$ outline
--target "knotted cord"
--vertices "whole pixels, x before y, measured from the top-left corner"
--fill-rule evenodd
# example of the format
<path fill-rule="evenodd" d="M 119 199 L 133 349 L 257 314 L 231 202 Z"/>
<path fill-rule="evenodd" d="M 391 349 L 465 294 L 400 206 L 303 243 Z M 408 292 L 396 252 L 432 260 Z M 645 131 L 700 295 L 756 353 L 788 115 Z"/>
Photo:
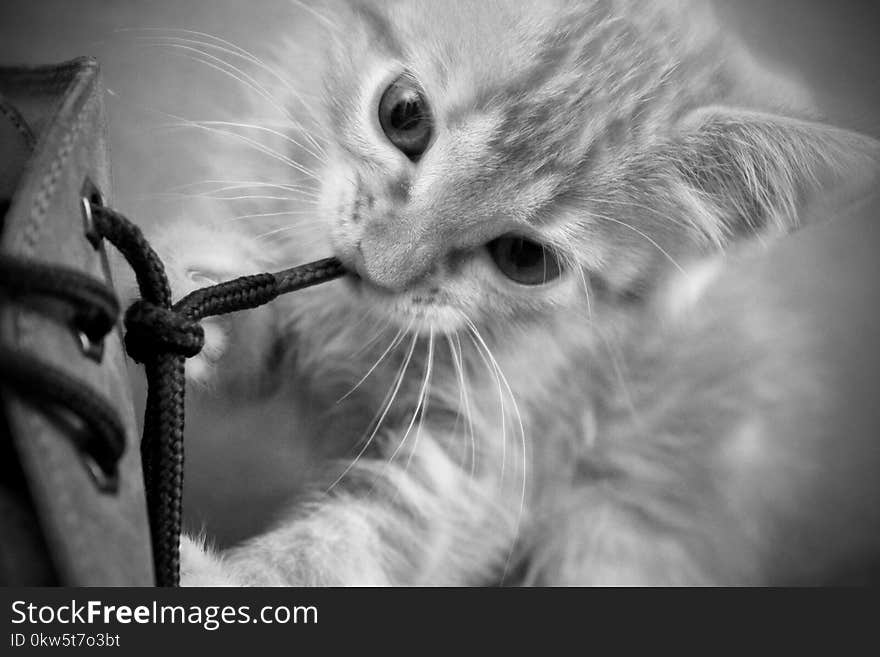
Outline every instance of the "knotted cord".
<path fill-rule="evenodd" d="M 157 586 L 179 585 L 179 542 L 181 530 L 184 451 L 185 359 L 198 354 L 204 343 L 204 331 L 199 323 L 202 318 L 255 308 L 284 294 L 338 278 L 346 272 L 334 257 L 273 273 L 250 275 L 194 291 L 173 305 L 171 292 L 162 262 L 137 226 L 120 213 L 101 205 L 89 204 L 92 223 L 88 237 L 94 245 L 105 239 L 121 252 L 135 274 L 141 298 L 126 311 L 124 318 L 126 351 L 135 361 L 144 364 L 148 387 L 141 451 Z M 2 381 L 27 398 L 57 405 L 80 419 L 87 429 L 74 435 L 77 445 L 101 468 L 108 488 L 116 486 L 117 466 L 125 445 L 124 426 L 115 410 L 101 395 L 33 355 L 0 348 Z M 110 289 L 103 283 L 74 270 L 0 254 L 0 289 L 11 296 L 49 296 L 66 302 L 73 310 L 73 326 L 94 342 L 101 341 L 117 322 L 120 305 Z"/>

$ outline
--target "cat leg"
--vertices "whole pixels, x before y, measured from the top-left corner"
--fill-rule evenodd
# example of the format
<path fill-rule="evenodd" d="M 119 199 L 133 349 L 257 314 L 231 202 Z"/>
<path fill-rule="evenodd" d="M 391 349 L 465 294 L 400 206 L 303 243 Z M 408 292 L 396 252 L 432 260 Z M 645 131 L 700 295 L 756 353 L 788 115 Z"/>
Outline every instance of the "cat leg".
<path fill-rule="evenodd" d="M 394 462 L 365 459 L 351 470 L 330 493 L 320 497 L 269 532 L 219 557 L 197 553 L 185 555 L 183 585 L 200 585 L 206 581 L 234 580 L 243 584 L 278 586 L 455 585 L 480 584 L 499 580 L 506 566 L 516 537 L 520 506 L 510 504 L 511 495 L 502 495 L 495 477 L 471 477 L 426 430 L 422 432 L 418 445 L 408 452 L 401 450 Z"/>
<path fill-rule="evenodd" d="M 204 536 L 193 537 L 183 533 L 180 540 L 180 576 L 181 586 L 194 587 L 206 587 L 239 586 L 240 584 L 235 578 L 231 569 L 224 564 L 221 556 L 205 542 Z"/>
<path fill-rule="evenodd" d="M 751 571 L 750 552 L 733 537 L 727 546 L 707 539 L 697 527 L 688 529 L 687 524 L 700 522 L 683 518 L 681 526 L 669 521 L 671 516 L 653 517 L 650 501 L 643 505 L 615 499 L 599 487 L 572 493 L 563 505 L 571 510 L 565 513 L 549 514 L 535 531 L 541 538 L 531 554 L 525 584 L 544 586 L 707 586 L 754 583 L 756 574 Z"/>

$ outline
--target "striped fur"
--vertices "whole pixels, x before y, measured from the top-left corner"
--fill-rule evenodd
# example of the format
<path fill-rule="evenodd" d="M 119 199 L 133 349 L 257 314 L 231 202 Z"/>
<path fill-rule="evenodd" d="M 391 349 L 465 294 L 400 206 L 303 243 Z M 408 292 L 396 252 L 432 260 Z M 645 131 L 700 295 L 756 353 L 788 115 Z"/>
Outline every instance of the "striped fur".
<path fill-rule="evenodd" d="M 693 315 L 688 311 L 715 279 L 712 266 L 678 287 L 664 282 L 741 241 L 763 240 L 798 227 L 804 205 L 831 194 L 852 197 L 876 178 L 877 142 L 818 122 L 805 92 L 761 65 L 716 23 L 706 3 L 650 0 L 428 0 L 355 2 L 308 5 L 325 50 L 321 106 L 312 114 L 314 143 L 290 148 L 295 159 L 316 148 L 319 225 L 302 228 L 309 246 L 282 239 L 255 258 L 252 252 L 226 267 L 201 266 L 199 253 L 184 254 L 193 269 L 209 269 L 219 277 L 263 258 L 289 262 L 325 255 L 312 245 L 326 243 L 344 260 L 362 253 L 366 281 L 337 283 L 281 303 L 266 334 L 287 347 L 280 377 L 325 410 L 315 435 L 296 438 L 349 448 L 346 457 L 315 477 L 315 496 L 278 520 L 276 528 L 222 555 L 186 538 L 184 582 L 245 584 L 750 583 L 773 581 L 763 507 L 748 496 L 745 481 L 771 451 L 743 446 L 764 441 L 762 418 L 775 415 L 773 382 L 784 387 L 787 358 L 800 349 L 800 329 L 766 333 L 780 319 L 760 305 L 761 331 L 742 324 L 737 294 Z M 434 142 L 415 165 L 384 140 L 375 115 L 378 99 L 387 84 L 403 71 L 414 76 L 427 94 L 436 122 Z M 533 289 L 514 285 L 498 272 L 482 246 L 507 232 L 521 232 L 554 247 L 566 265 L 560 281 Z M 284 62 L 303 59 L 291 44 L 273 64 L 295 78 Z M 791 390 L 787 397 L 805 405 L 816 390 Z M 658 289 L 676 300 L 658 310 Z M 683 319 L 681 325 L 661 323 L 664 312 Z M 237 377 L 226 364 L 214 376 Z M 286 106 L 302 111 L 293 94 Z M 254 163 L 253 179 L 266 174 Z"/>

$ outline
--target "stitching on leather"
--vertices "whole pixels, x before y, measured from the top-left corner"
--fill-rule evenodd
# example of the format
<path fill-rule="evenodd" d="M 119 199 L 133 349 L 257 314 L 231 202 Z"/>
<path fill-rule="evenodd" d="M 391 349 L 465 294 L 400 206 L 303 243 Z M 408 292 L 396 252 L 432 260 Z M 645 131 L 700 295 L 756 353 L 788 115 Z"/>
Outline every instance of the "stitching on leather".
<path fill-rule="evenodd" d="M 36 142 L 36 139 L 33 133 L 21 115 L 4 96 L 0 93 L 0 112 L 6 118 L 25 140 L 27 146 L 32 150 Z"/>
<path fill-rule="evenodd" d="M 46 214 L 64 167 L 78 141 L 86 121 L 94 112 L 99 96 L 95 88 L 79 110 L 76 120 L 65 136 L 50 166 L 50 170 L 42 179 L 33 201 L 24 229 L 25 233 L 22 247 L 25 254 L 30 256 L 34 253 L 37 241 L 45 224 Z M 83 516 L 65 495 L 54 500 L 60 515 L 70 530 L 64 538 L 68 543 L 73 542 L 72 548 L 80 560 L 89 559 L 87 564 L 80 563 L 89 571 L 101 566 L 88 549 L 86 543 L 78 529 Z M 48 470 L 57 482 L 57 474 L 70 466 L 53 456 L 54 450 L 46 450 L 51 460 Z M 14 320 L 20 344 L 25 331 L 26 318 L 19 312 Z M 74 89 L 78 81 L 75 77 L 69 88 Z M 57 562 L 50 549 L 50 556 L 57 566 Z M 35 419 L 31 417 L 30 422 L 34 423 Z"/>
<path fill-rule="evenodd" d="M 50 170 L 42 179 L 31 206 L 30 220 L 26 226 L 24 238 L 26 254 L 31 255 L 44 223 L 45 216 L 64 166 L 78 140 L 86 121 L 86 117 L 91 113 L 97 99 L 97 94 L 93 93 L 83 105 L 75 123 L 64 137 L 63 141 L 50 165 Z"/>

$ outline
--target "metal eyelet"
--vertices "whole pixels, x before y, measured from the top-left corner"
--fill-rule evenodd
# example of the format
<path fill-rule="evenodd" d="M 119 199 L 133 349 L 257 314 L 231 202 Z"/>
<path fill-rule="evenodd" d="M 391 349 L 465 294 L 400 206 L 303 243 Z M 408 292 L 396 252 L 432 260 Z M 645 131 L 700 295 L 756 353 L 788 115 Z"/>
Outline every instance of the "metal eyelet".
<path fill-rule="evenodd" d="M 105 205 L 105 199 L 99 188 L 86 176 L 81 190 L 80 203 L 82 214 L 84 235 L 96 251 L 102 251 L 102 238 L 96 229 L 94 224 L 93 207 Z M 99 363 L 103 360 L 104 348 L 104 339 L 93 340 L 83 331 L 75 329 L 83 354 L 95 362 Z"/>
<path fill-rule="evenodd" d="M 102 238 L 95 228 L 92 206 L 102 206 L 106 203 L 103 195 L 95 184 L 88 178 L 86 178 L 82 187 L 80 200 L 83 218 L 84 232 L 85 236 L 96 250 L 101 249 Z"/>
<path fill-rule="evenodd" d="M 77 333 L 81 349 L 84 355 L 99 364 L 102 361 L 104 352 L 104 339 L 92 340 L 84 331 L 78 330 Z"/>
<path fill-rule="evenodd" d="M 114 467 L 113 471 L 109 473 L 102 469 L 88 454 L 82 453 L 81 459 L 87 471 L 99 490 L 104 493 L 117 493 L 120 481 L 118 469 Z"/>

